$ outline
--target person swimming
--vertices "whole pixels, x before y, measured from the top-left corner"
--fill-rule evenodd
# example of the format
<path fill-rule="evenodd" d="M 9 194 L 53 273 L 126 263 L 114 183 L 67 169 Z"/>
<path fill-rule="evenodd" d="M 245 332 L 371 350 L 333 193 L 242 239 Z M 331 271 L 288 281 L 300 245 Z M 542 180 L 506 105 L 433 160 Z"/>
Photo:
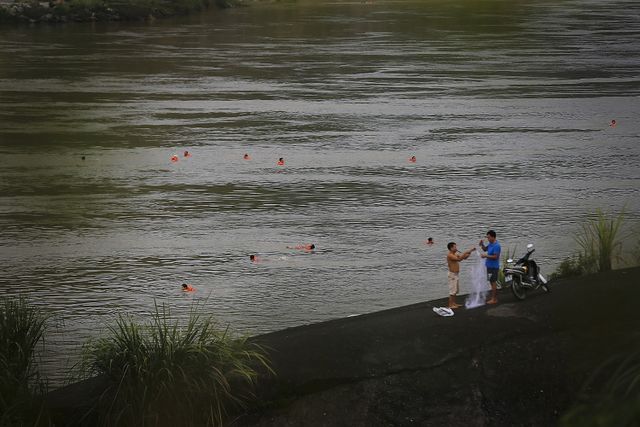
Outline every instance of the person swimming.
<path fill-rule="evenodd" d="M 251 254 L 250 257 L 250 261 L 254 263 L 258 263 L 260 260 L 260 259 L 257 255 Z"/>
<path fill-rule="evenodd" d="M 188 151 L 184 151 L 183 155 L 184 155 L 185 158 L 191 157 L 191 153 Z"/>
<path fill-rule="evenodd" d="M 246 153 L 243 155 L 243 159 L 246 160 L 251 160 L 251 159 L 248 153 Z"/>
<path fill-rule="evenodd" d="M 417 159 L 416 160 L 416 156 L 412 156 L 409 158 L 409 162 L 414 163 L 415 163 Z"/>
<path fill-rule="evenodd" d="M 285 164 L 284 160 L 281 156 L 281 159 L 280 157 L 277 163 L 278 166 L 284 166 Z"/>
<path fill-rule="evenodd" d="M 426 244 L 430 246 L 434 244 L 433 238 L 432 237 L 428 237 L 428 240 L 427 238 Z"/>
<path fill-rule="evenodd" d="M 296 249 L 300 250 L 311 251 L 315 249 L 316 248 L 315 244 L 307 244 L 303 245 L 298 245 L 291 247 L 293 246 L 287 246 L 288 249 Z"/>
<path fill-rule="evenodd" d="M 183 283 L 182 286 L 182 291 L 185 292 L 193 292 L 196 290 L 193 286 L 189 284 Z"/>
<path fill-rule="evenodd" d="M 616 127 L 617 123 L 615 119 L 612 119 L 610 123 L 610 127 Z"/>

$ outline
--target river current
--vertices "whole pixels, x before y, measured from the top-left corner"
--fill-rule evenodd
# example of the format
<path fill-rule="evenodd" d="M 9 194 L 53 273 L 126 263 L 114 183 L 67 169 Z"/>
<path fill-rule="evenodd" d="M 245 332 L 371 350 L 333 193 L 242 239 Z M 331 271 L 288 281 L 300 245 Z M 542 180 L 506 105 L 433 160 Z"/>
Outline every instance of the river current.
<path fill-rule="evenodd" d="M 523 252 L 528 242 L 536 245 L 536 258 L 546 275 L 577 248 L 572 236 L 597 208 L 616 213 L 625 207 L 627 225 L 637 224 L 640 216 L 640 59 L 640 2 L 631 1 L 373 1 L 359 2 L 305 2 L 268 4 L 149 23 L 78 24 L 3 28 L 0 37 L 0 213 L 1 295 L 25 294 L 54 317 L 43 362 L 53 385 L 59 385 L 84 341 L 99 334 L 119 311 L 144 319 L 155 303 L 168 303 L 179 317 L 186 314 L 194 299 L 232 330 L 253 334 L 389 308 L 446 296 L 446 243 L 454 240 L 462 251 L 478 243 L 488 229 L 495 229 L 504 250 Z M 470 290 L 469 264 L 462 264 L 462 293 Z M 313 242 L 318 247 L 312 254 L 286 247 Z M 180 283 L 190 283 L 198 290 L 188 295 L 180 291 Z M 262 262 L 251 264 L 248 255 L 257 254 Z M 434 237 L 435 245 L 425 246 L 426 237 Z"/>

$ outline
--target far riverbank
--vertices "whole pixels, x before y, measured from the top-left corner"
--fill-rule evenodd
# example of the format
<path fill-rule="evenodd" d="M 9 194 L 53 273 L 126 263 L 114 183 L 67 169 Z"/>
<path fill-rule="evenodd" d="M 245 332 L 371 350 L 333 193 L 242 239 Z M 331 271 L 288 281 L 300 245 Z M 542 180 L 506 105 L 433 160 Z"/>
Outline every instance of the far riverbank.
<path fill-rule="evenodd" d="M 156 19 L 198 13 L 210 8 L 222 9 L 247 6 L 252 0 L 190 0 L 168 1 L 156 0 L 148 1 L 138 0 L 130 1 L 108 0 L 104 1 L 84 0 L 58 0 L 45 2 L 39 1 L 12 1 L 0 0 L 0 24 L 21 24 L 85 22 L 134 21 L 152 21 Z"/>

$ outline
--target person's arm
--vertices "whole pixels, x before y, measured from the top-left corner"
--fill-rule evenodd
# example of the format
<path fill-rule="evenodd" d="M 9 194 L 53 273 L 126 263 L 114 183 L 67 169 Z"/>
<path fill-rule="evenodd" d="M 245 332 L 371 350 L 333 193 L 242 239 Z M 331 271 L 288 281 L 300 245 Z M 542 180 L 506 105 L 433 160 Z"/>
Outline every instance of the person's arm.
<path fill-rule="evenodd" d="M 464 252 L 462 255 L 463 258 L 461 259 L 467 259 L 474 250 L 476 250 L 476 248 L 474 247 Z"/>
<path fill-rule="evenodd" d="M 486 251 L 487 250 L 487 246 L 484 245 L 483 240 L 480 240 L 479 245 L 483 251 Z"/>

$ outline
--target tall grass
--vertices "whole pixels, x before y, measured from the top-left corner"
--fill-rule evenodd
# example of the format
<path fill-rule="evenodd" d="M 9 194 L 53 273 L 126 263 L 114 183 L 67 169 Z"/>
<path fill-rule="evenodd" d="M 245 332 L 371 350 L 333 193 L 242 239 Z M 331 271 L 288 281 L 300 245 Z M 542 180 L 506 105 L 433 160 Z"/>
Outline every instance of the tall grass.
<path fill-rule="evenodd" d="M 596 261 L 597 271 L 602 272 L 611 271 L 614 259 L 620 259 L 621 245 L 618 236 L 621 227 L 624 221 L 624 210 L 616 216 L 606 214 L 599 208 L 596 212 L 596 218 L 588 220 L 582 227 L 575 239 L 581 250 L 581 254 L 584 259 Z"/>
<path fill-rule="evenodd" d="M 560 426 L 565 427 L 637 427 L 640 423 L 640 349 L 636 349 L 625 354 L 611 358 L 604 363 L 593 373 L 580 392 L 578 401 L 561 419 Z"/>
<path fill-rule="evenodd" d="M 22 297 L 5 297 L 0 300 L 0 426 L 19 425 L 38 425 L 41 412 L 41 397 L 44 392 L 44 384 L 41 379 L 35 363 L 36 347 L 44 343 L 43 336 L 46 329 L 47 316 Z"/>
<path fill-rule="evenodd" d="M 270 371 L 269 363 L 262 349 L 242 338 L 233 337 L 226 329 L 219 329 L 211 316 L 202 316 L 197 306 L 192 307 L 188 321 L 182 327 L 179 321 L 171 319 L 170 310 L 164 305 L 156 306 L 150 323 L 142 325 L 125 316 L 119 316 L 114 325 L 110 327 L 108 336 L 88 343 L 84 349 L 84 370 L 89 375 L 103 374 L 108 378 L 108 385 L 95 409 L 100 425 L 139 426 L 221 426 L 227 416 L 240 407 L 251 397 L 251 391 L 257 377 L 257 369 L 265 368 Z"/>

